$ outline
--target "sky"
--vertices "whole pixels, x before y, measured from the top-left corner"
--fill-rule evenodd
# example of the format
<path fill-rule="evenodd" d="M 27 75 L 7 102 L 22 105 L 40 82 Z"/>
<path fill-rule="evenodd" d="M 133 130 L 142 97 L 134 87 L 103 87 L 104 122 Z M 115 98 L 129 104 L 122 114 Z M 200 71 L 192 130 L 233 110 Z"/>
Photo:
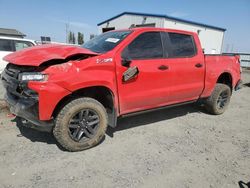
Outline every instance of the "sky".
<path fill-rule="evenodd" d="M 97 28 L 97 24 L 120 13 L 127 11 L 134 12 L 158 14 L 163 14 L 215 26 L 221 27 L 227 29 L 224 40 L 224 52 L 241 52 L 250 53 L 250 0 L 210 0 L 206 1 L 198 0 L 128 0 L 89 0 L 91 1 L 76 0 L 72 1 L 68 0 L 0 0 L 0 28 L 14 28 L 26 34 L 27 38 L 39 40 L 41 36 L 50 36 L 53 41 L 61 42 L 65 42 L 66 38 L 66 23 L 69 23 L 69 30 L 76 32 L 83 32 L 85 36 L 85 41 L 88 39 L 90 34 L 98 34 Z"/>

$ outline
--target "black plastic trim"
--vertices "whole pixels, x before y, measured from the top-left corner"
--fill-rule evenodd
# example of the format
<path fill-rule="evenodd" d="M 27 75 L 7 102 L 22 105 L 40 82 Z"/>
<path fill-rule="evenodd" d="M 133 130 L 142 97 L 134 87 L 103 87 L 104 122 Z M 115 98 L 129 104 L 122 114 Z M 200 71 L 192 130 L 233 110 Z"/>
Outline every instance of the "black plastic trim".
<path fill-rule="evenodd" d="M 189 104 L 197 102 L 197 100 L 191 100 L 193 101 L 189 101 L 175 104 L 164 106 L 151 109 L 139 111 L 126 114 L 121 115 L 120 117 L 125 117 L 137 115 L 141 114 L 155 111 L 165 109 L 179 106 L 187 104 Z"/>
<path fill-rule="evenodd" d="M 38 130 L 47 132 L 51 132 L 54 126 L 54 122 L 53 120 L 47 121 L 43 121 L 39 120 L 38 107 L 38 101 L 34 99 L 32 99 L 18 98 L 11 94 L 12 93 L 7 92 L 5 95 L 5 99 L 10 108 L 11 113 L 28 121 L 32 123 L 33 125 L 30 126 L 30 127 Z"/>
<path fill-rule="evenodd" d="M 242 80 L 239 80 L 236 85 L 235 87 L 235 91 L 236 91 L 242 88 L 243 82 Z"/>

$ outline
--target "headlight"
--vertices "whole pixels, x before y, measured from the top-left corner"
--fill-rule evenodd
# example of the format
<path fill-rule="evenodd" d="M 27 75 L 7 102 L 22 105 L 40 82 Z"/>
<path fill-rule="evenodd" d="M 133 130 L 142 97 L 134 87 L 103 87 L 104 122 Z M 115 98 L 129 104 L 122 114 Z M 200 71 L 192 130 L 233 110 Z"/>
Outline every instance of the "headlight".
<path fill-rule="evenodd" d="M 36 72 L 32 72 L 30 73 L 21 73 L 19 76 L 19 80 L 24 81 L 46 81 L 48 79 L 48 75 L 47 75 L 40 73 Z"/>

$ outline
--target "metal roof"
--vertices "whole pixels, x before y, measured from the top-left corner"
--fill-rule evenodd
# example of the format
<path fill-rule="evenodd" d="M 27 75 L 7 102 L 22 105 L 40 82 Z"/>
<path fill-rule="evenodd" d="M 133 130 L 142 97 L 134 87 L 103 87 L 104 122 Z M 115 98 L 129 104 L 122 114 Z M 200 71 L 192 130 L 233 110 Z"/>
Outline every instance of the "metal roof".
<path fill-rule="evenodd" d="M 0 36 L 1 34 L 4 35 L 8 35 L 19 36 L 23 37 L 26 36 L 26 35 L 15 29 L 1 28 L 0 29 Z"/>
<path fill-rule="evenodd" d="M 223 31 L 223 32 L 227 30 L 224 28 L 222 28 L 215 26 L 205 24 L 192 21 L 182 19 L 166 15 L 160 14 L 151 14 L 145 13 L 129 12 L 124 12 L 122 13 L 117 15 L 111 18 L 97 24 L 99 26 L 105 23 L 115 19 L 121 16 L 126 15 L 131 15 L 142 16 L 153 17 L 164 18 L 173 20 L 194 25 L 196 25 L 217 30 Z"/>

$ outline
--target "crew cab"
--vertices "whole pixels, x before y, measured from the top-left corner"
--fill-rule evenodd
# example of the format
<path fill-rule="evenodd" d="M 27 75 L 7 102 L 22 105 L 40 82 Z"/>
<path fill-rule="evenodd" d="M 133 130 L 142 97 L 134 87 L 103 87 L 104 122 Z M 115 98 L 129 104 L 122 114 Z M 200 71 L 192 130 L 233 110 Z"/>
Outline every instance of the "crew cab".
<path fill-rule="evenodd" d="M 223 113 L 228 106 L 232 92 L 240 88 L 241 78 L 239 56 L 204 55 L 197 33 L 159 28 L 134 28 L 130 29 L 111 31 L 100 35 L 89 41 L 80 47 L 60 45 L 44 45 L 25 49 L 9 55 L 4 58 L 9 63 L 3 73 L 2 80 L 7 92 L 5 98 L 10 107 L 12 113 L 25 120 L 32 123 L 31 127 L 41 130 L 53 132 L 56 139 L 64 148 L 70 151 L 80 151 L 94 146 L 100 142 L 103 137 L 108 126 L 117 127 L 117 117 L 129 115 L 156 109 L 201 101 L 205 106 L 209 113 L 218 115 Z"/>
<path fill-rule="evenodd" d="M 7 64 L 7 62 L 3 60 L 3 57 L 11 53 L 28 47 L 31 47 L 38 44 L 33 40 L 19 38 L 7 37 L 0 36 L 0 76 L 2 72 L 3 71 Z"/>

